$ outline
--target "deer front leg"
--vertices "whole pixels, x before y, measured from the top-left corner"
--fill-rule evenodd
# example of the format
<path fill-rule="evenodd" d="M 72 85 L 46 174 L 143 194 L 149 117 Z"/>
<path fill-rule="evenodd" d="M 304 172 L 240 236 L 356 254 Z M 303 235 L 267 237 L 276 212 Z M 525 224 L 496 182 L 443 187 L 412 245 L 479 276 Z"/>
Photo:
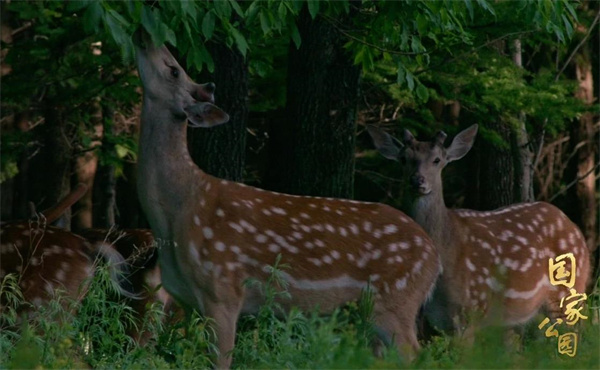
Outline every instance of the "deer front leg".
<path fill-rule="evenodd" d="M 241 310 L 242 304 L 241 296 L 240 299 L 230 300 L 227 302 L 216 302 L 212 300 L 206 300 L 205 305 L 206 315 L 213 320 L 212 328 L 215 334 L 217 347 L 219 351 L 216 363 L 216 368 L 221 369 L 229 369 L 232 361 L 231 352 L 234 348 L 237 320 Z"/>

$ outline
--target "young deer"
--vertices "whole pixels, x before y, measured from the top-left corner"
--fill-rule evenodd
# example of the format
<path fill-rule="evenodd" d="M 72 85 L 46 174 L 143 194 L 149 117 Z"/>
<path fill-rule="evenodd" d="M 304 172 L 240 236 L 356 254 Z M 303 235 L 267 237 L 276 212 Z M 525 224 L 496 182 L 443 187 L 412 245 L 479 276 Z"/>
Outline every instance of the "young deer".
<path fill-rule="evenodd" d="M 441 173 L 446 164 L 464 157 L 472 146 L 477 132 L 476 124 L 457 134 L 449 148 L 444 147 L 446 133 L 440 132 L 429 142 L 418 142 L 409 131 L 404 131 L 403 143 L 377 128 L 372 127 L 368 129 L 377 148 L 384 157 L 394 160 L 405 158 L 411 174 L 410 182 L 417 196 L 412 209 L 414 219 L 425 229 L 434 241 L 442 260 L 443 271 L 432 301 L 426 307 L 427 318 L 442 330 L 455 329 L 464 324 L 462 314 L 471 311 L 489 313 L 492 303 L 497 301 L 502 303 L 503 324 L 508 325 L 522 324 L 533 317 L 541 306 L 545 306 L 553 317 L 561 316 L 560 300 L 570 292 L 566 286 L 552 286 L 549 279 L 549 258 L 572 252 L 576 260 L 576 278 L 574 287 L 578 293 L 584 293 L 589 273 L 589 253 L 580 230 L 555 206 L 542 202 L 516 204 L 492 211 L 483 212 L 464 209 L 449 210 L 444 204 Z M 568 260 L 565 268 L 569 271 L 572 263 Z"/>
<path fill-rule="evenodd" d="M 227 122 L 228 116 L 212 104 L 214 84 L 194 84 L 167 49 L 147 44 L 137 49 L 138 66 L 144 90 L 140 144 L 138 188 L 143 209 L 159 242 L 159 260 L 163 284 L 167 291 L 188 309 L 197 309 L 214 319 L 219 354 L 217 367 L 230 367 L 237 320 L 240 313 L 255 313 L 263 300 L 260 288 L 245 286 L 244 281 L 250 277 L 265 282 L 278 255 L 292 268 L 281 273 L 288 284 L 291 299 L 282 303 L 284 307 L 295 306 L 305 309 L 318 307 L 325 313 L 359 297 L 362 289 L 370 283 L 374 292 L 376 325 L 387 339 L 394 339 L 402 349 L 417 350 L 415 320 L 420 306 L 428 295 L 439 272 L 439 259 L 432 242 L 419 226 L 402 213 L 386 205 L 327 198 L 305 197 L 275 193 L 212 177 L 195 166 L 188 152 L 186 140 L 186 116 L 192 127 L 210 127 Z"/>
<path fill-rule="evenodd" d="M 12 273 L 18 275 L 18 284 L 25 300 L 37 307 L 52 299 L 58 289 L 63 290 L 68 298 L 78 301 L 86 294 L 88 281 L 95 273 L 95 259 L 100 256 L 108 261 L 112 279 L 117 285 L 124 268 L 123 257 L 107 243 L 91 243 L 81 237 L 63 229 L 47 225 L 60 217 L 64 211 L 79 199 L 86 191 L 86 186 L 79 186 L 55 206 L 45 211 L 35 220 L 6 222 L 0 225 L 0 281 L 8 274 Z M 3 296 L 0 305 L 0 312 L 6 303 Z M 132 295 L 119 288 L 120 293 L 132 297 Z"/>

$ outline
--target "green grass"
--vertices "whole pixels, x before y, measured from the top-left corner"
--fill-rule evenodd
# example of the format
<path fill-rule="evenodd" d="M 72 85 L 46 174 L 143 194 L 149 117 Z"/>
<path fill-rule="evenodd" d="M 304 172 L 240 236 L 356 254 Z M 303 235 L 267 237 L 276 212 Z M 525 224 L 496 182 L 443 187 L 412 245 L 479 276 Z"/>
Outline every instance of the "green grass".
<path fill-rule="evenodd" d="M 503 329 L 491 327 L 479 331 L 472 345 L 466 345 L 457 337 L 437 336 L 427 343 L 413 363 L 405 363 L 395 349 L 386 348 L 381 357 L 376 357 L 371 348 L 374 331 L 371 324 L 372 306 L 369 292 L 365 293 L 360 301 L 339 309 L 327 317 L 320 316 L 313 312 L 301 312 L 295 309 L 284 315 L 277 302 L 286 296 L 285 286 L 278 276 L 279 266 L 274 266 L 272 277 L 262 288 L 268 299 L 256 316 L 244 317 L 240 319 L 233 364 L 234 368 L 332 368 L 345 369 L 360 368 L 381 369 L 396 368 L 419 369 L 456 368 L 517 368 L 600 369 L 600 327 L 597 320 L 600 315 L 600 279 L 593 294 L 589 297 L 586 313 L 590 317 L 580 325 L 577 355 L 573 358 L 557 354 L 555 338 L 546 338 L 537 327 L 543 316 L 536 317 L 524 330 L 524 340 L 517 340 L 515 345 L 506 345 Z M 88 296 L 80 303 L 71 302 L 59 296 L 23 323 L 18 323 L 15 309 L 22 301 L 15 279 L 9 275 L 0 285 L 0 294 L 10 303 L 4 309 L 2 316 L 3 329 L 0 333 L 0 368 L 121 368 L 136 369 L 159 368 L 211 368 L 215 352 L 208 320 L 195 314 L 187 322 L 165 325 L 164 315 L 158 306 L 153 306 L 141 324 L 154 334 L 144 347 L 138 346 L 126 333 L 126 326 L 133 322 L 133 313 L 127 304 L 110 299 L 114 292 L 107 273 L 103 269 L 92 281 Z M 567 330 L 562 326 L 561 333 Z"/>

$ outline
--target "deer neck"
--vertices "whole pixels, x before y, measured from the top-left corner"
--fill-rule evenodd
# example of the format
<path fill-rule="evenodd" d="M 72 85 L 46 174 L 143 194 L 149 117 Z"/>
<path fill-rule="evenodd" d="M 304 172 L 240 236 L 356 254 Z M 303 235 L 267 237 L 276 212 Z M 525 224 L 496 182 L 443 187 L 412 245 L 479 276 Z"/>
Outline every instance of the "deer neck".
<path fill-rule="evenodd" d="M 456 253 L 450 241 L 455 240 L 456 229 L 454 226 L 454 219 L 452 213 L 446 206 L 443 197 L 443 191 L 441 185 L 438 188 L 434 187 L 434 190 L 429 194 L 417 197 L 413 202 L 412 211 L 411 209 L 413 219 L 427 232 L 434 242 L 444 264 L 452 263 Z"/>
<path fill-rule="evenodd" d="M 172 227 L 168 222 L 177 222 L 189 205 L 187 201 L 192 196 L 200 196 L 195 191 L 191 191 L 204 181 L 205 174 L 194 164 L 189 153 L 187 145 L 186 120 L 174 117 L 167 109 L 161 108 L 157 103 L 145 97 L 142 110 L 138 165 L 138 191 L 143 209 L 153 229 L 157 230 L 161 238 L 171 239 Z"/>

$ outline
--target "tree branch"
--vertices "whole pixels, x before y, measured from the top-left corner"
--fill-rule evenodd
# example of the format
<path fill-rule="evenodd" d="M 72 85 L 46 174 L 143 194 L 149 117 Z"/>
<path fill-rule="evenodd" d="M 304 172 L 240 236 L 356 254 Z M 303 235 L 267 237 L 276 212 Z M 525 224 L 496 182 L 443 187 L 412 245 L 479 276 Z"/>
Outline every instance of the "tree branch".
<path fill-rule="evenodd" d="M 600 163 L 597 163 L 594 167 L 589 170 L 588 172 L 572 181 L 572 182 L 568 184 L 559 191 L 549 199 L 550 204 L 554 199 L 555 199 L 566 191 L 578 182 L 584 179 L 591 174 L 599 167 L 600 167 Z"/>
<path fill-rule="evenodd" d="M 594 28 L 598 22 L 600 18 L 600 12 L 599 10 L 594 19 L 594 20 L 588 30 L 588 31 L 584 37 L 572 52 L 566 61 L 563 66 L 557 74 L 554 81 L 558 81 L 559 78 L 571 61 L 579 49 L 580 49 L 590 36 L 591 32 Z"/>

